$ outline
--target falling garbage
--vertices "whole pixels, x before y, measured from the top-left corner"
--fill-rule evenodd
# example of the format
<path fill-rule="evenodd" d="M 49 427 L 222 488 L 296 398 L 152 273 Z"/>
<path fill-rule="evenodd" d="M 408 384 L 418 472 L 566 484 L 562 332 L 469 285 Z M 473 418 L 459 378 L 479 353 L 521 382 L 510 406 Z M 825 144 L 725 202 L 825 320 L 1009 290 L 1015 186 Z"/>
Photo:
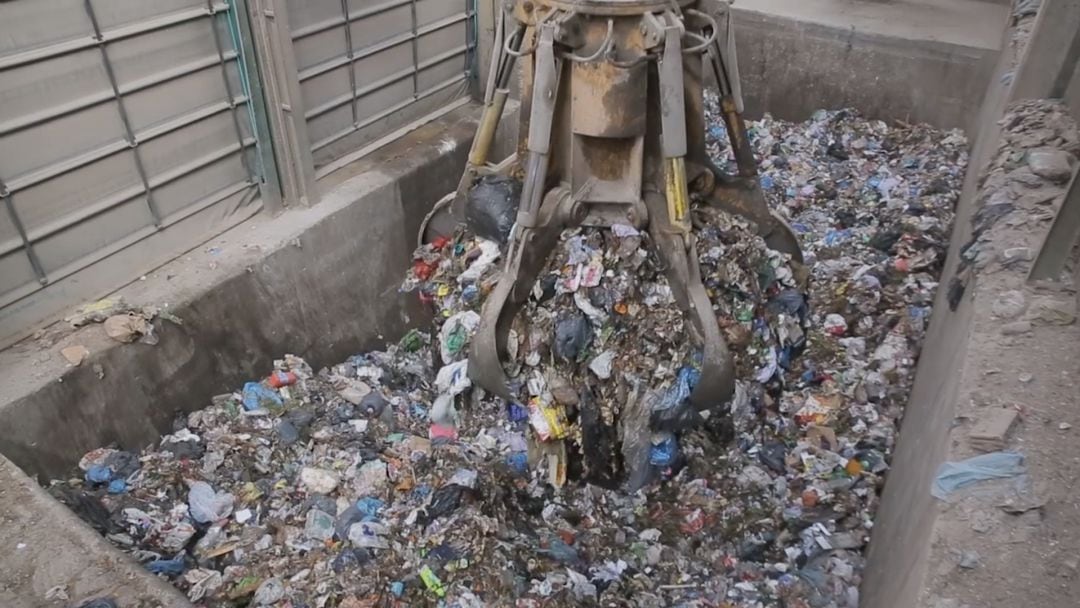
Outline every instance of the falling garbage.
<path fill-rule="evenodd" d="M 565 231 L 512 328 L 505 355 L 514 400 L 503 400 L 473 385 L 468 374 L 470 346 L 485 298 L 497 280 L 508 209 L 497 209 L 480 237 L 466 228 L 418 249 L 402 287 L 432 308 L 435 326 L 319 371 L 293 355 L 180 421 L 173 432 L 139 455 L 108 448 L 88 453 L 77 472 L 52 484 L 51 491 L 114 543 L 206 607 L 246 606 L 494 605 L 511 596 L 517 605 L 854 606 L 866 545 L 932 307 L 968 154 L 962 134 L 906 124 L 892 126 L 845 111 L 818 112 L 803 124 L 765 118 L 748 126 L 766 194 L 803 240 L 804 264 L 768 248 L 749 222 L 702 206 L 692 216 L 702 280 L 735 362 L 737 383 L 730 402 L 695 405 L 689 397 L 701 379 L 701 354 L 648 236 L 630 225 Z M 709 150 L 721 166 L 733 164 L 714 101 L 709 101 Z M 504 196 L 514 185 L 499 183 L 486 196 Z"/>

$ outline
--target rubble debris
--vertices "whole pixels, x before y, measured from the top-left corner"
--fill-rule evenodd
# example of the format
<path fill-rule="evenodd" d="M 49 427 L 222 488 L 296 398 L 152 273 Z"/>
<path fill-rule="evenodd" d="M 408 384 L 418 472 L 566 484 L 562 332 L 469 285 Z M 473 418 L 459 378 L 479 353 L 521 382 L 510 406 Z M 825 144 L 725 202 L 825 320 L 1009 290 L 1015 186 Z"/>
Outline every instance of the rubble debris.
<path fill-rule="evenodd" d="M 1072 177 L 1071 157 L 1067 152 L 1053 148 L 1040 148 L 1027 151 L 1027 163 L 1034 174 L 1059 184 L 1067 182 Z"/>
<path fill-rule="evenodd" d="M 150 345 L 156 345 L 159 339 L 154 332 L 153 322 L 155 318 L 165 319 L 182 326 L 182 320 L 163 308 L 151 305 L 143 306 L 134 306 L 125 302 L 123 298 L 108 298 L 81 306 L 74 314 L 64 319 L 74 328 L 96 323 L 101 323 L 107 335 L 118 342 L 129 343 L 136 341 Z M 66 358 L 71 361 L 72 357 L 65 353 Z M 73 366 L 79 364 L 72 361 Z"/>
<path fill-rule="evenodd" d="M 1033 298 L 1030 311 L 1031 321 L 1044 325 L 1065 326 L 1073 324 L 1076 320 L 1076 303 L 1074 298 L 1069 298 L 1046 296 L 1037 296 Z"/>
<path fill-rule="evenodd" d="M 89 350 L 86 346 L 79 344 L 75 345 L 71 345 L 61 349 L 62 356 L 73 366 L 79 366 L 90 354 Z"/>
<path fill-rule="evenodd" d="M 973 569 L 978 567 L 981 562 L 981 558 L 977 551 L 971 550 L 966 550 L 961 552 L 960 560 L 958 564 L 960 568 L 967 569 Z"/>
<path fill-rule="evenodd" d="M 45 599 L 52 601 L 68 601 L 70 598 L 67 592 L 67 585 L 61 585 L 57 585 L 47 590 L 45 594 Z"/>
<path fill-rule="evenodd" d="M 954 308 L 965 292 L 973 273 L 992 272 L 1005 268 L 1026 272 L 1035 257 L 1035 251 L 1028 246 L 1006 247 L 999 252 L 995 250 L 1002 243 L 1017 243 L 1029 229 L 1053 219 L 1053 205 L 1063 194 L 1062 180 L 1068 181 L 1080 150 L 1080 143 L 1077 139 L 1077 125 L 1066 106 L 1059 100 L 1023 100 L 1010 105 L 1002 120 L 1001 142 L 981 180 L 980 195 L 975 200 L 976 208 L 971 220 L 972 236 L 962 248 L 957 275 L 950 287 L 950 294 L 956 294 Z M 1015 296 L 1024 292 L 1014 291 L 1002 295 L 1010 301 L 994 302 L 994 315 L 1009 320 L 1020 302 Z M 1070 324 L 1070 316 L 1057 317 L 1051 313 L 1057 319 L 1049 324 Z M 1025 301 L 1016 316 L 1030 308 Z M 1026 33 L 1020 37 L 1026 44 Z"/>
<path fill-rule="evenodd" d="M 157 339 L 153 333 L 154 328 L 150 321 L 144 317 L 133 313 L 125 313 L 107 318 L 103 324 L 105 332 L 109 337 L 119 342 L 129 343 L 139 339 L 148 344 L 157 344 Z"/>
<path fill-rule="evenodd" d="M 515 323 L 507 348 L 514 400 L 507 403 L 470 385 L 467 351 L 484 298 L 497 278 L 500 245 L 464 229 L 418 249 L 404 286 L 436 312 L 433 332 L 411 332 L 396 343 L 315 372 L 299 357 L 285 356 L 267 376 L 186 416 L 176 430 L 140 455 L 137 468 L 122 475 L 127 491 L 111 495 L 104 483 L 86 480 L 90 466 L 107 466 L 108 450 L 90 453 L 77 474 L 50 489 L 115 543 L 207 607 L 242 606 L 492 605 L 509 596 L 519 605 L 856 606 L 866 543 L 929 317 L 967 158 L 964 136 L 916 125 L 890 126 L 847 111 L 819 112 L 803 124 L 766 119 L 749 126 L 766 194 L 802 237 L 805 266 L 769 249 L 749 222 L 697 205 L 693 217 L 702 278 L 734 357 L 738 381 L 732 401 L 698 410 L 688 400 L 700 372 L 690 328 L 676 305 L 648 236 L 627 225 L 565 232 Z M 709 149 L 721 165 L 732 162 L 714 100 L 710 100 Z"/>
<path fill-rule="evenodd" d="M 102 323 L 110 317 L 128 312 L 133 309 L 121 298 L 107 298 L 80 306 L 71 316 L 64 318 L 71 326 L 76 328 L 95 323 Z"/>
<path fill-rule="evenodd" d="M 1019 412 L 1014 408 L 1009 407 L 1005 408 L 992 408 L 981 410 L 977 421 L 968 434 L 969 442 L 973 448 L 983 452 L 990 452 L 1002 450 L 1006 447 L 1006 439 L 1010 430 L 1019 418 Z"/>
<path fill-rule="evenodd" d="M 1010 290 L 1002 293 L 992 304 L 992 312 L 994 316 L 1005 320 L 1017 318 L 1027 310 L 1028 304 L 1027 299 L 1024 292 L 1019 290 Z"/>
<path fill-rule="evenodd" d="M 1030 321 L 1021 320 L 1001 325 L 1001 334 L 1008 336 L 1023 335 L 1032 331 L 1033 327 Z"/>
<path fill-rule="evenodd" d="M 1002 251 L 1002 262 L 1006 264 L 1022 261 L 1031 261 L 1034 259 L 1034 255 L 1030 247 L 1014 247 L 1012 248 L 1007 248 Z"/>

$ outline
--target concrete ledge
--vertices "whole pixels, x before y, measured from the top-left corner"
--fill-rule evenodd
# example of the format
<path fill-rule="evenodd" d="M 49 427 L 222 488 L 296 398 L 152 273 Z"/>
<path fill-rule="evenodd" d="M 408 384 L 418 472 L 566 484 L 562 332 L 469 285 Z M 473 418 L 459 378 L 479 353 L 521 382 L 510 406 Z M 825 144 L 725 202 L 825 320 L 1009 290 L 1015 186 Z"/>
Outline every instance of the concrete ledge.
<path fill-rule="evenodd" d="M 1020 187 L 1010 160 L 1032 149 L 1056 144 L 1029 138 L 1031 132 L 1044 128 L 1075 142 L 1078 132 L 1074 123 L 1053 118 L 1046 103 L 1043 114 L 1024 123 L 1026 130 L 1018 130 L 1019 115 L 1010 112 L 1002 122 L 1008 124 L 988 170 L 984 171 L 976 200 L 983 205 L 1015 192 L 1013 213 L 979 234 L 979 257 L 960 277 L 966 287 L 961 318 L 943 327 L 942 348 L 960 355 L 927 372 L 927 380 L 940 379 L 945 390 L 935 391 L 930 381 L 925 392 L 912 396 L 933 402 L 937 408 L 929 419 L 904 426 L 902 440 L 915 449 L 944 445 L 944 460 L 958 462 L 996 448 L 1023 454 L 1026 476 L 1002 482 L 985 482 L 954 493 L 946 500 L 929 500 L 927 496 L 938 462 L 923 460 L 910 480 L 919 485 L 900 486 L 885 498 L 919 507 L 911 529 L 892 526 L 904 543 L 924 538 L 923 522 L 932 522 L 928 554 L 914 573 L 922 580 L 919 608 L 948 606 L 997 608 L 1006 606 L 1075 607 L 1080 580 L 1077 576 L 1076 546 L 1080 546 L 1077 494 L 1080 478 L 1073 427 L 1080 425 L 1077 397 L 1080 392 L 1080 329 L 1075 322 L 1076 285 L 1065 280 L 1027 283 L 1030 261 L 1002 263 L 1004 250 L 1025 247 L 1036 253 L 1049 228 L 1050 219 L 1065 197 L 1065 184 L 1049 183 Z M 1027 310 L 1011 318 L 997 309 L 1004 293 L 1021 294 Z M 1004 511 L 1000 506 L 1014 501 L 1037 506 L 1028 511 Z M 1074 319 L 1045 316 L 1047 302 Z M 1022 319 L 1029 325 L 1021 332 L 1006 328 L 1009 321 Z M 907 497 L 920 494 L 930 501 L 929 508 L 913 502 Z M 987 434 L 994 420 L 1010 420 Z M 895 553 L 897 548 L 883 544 L 880 550 Z M 983 442 L 988 435 L 994 446 Z"/>
<path fill-rule="evenodd" d="M 190 606 L 185 597 L 163 579 L 156 578 L 89 528 L 70 511 L 46 493 L 7 459 L 0 455 L 0 501 L 4 506 L 0 527 L 0 548 L 4 555 L 0 572 L 0 604 L 6 608 L 34 608 L 69 605 L 66 601 L 45 599 L 51 589 L 60 588 L 70 599 L 70 605 L 74 606 L 89 598 L 112 597 L 123 608 L 181 607 Z"/>
<path fill-rule="evenodd" d="M 943 128 L 962 128 L 974 134 L 980 105 L 1001 46 L 1000 37 L 1009 12 L 1007 7 L 971 0 L 873 3 L 844 0 L 756 0 L 752 3 L 736 5 L 737 38 L 746 107 L 751 114 L 767 111 L 780 118 L 803 121 L 814 109 L 854 107 L 870 118 L 924 122 Z"/>
<path fill-rule="evenodd" d="M 402 297 L 397 291 L 403 271 L 409 264 L 419 225 L 430 206 L 458 181 L 476 123 L 476 107 L 466 106 L 328 177 L 323 202 L 309 209 L 292 209 L 275 218 L 257 217 L 117 292 L 132 304 L 165 306 L 184 321 L 182 326 L 158 320 L 159 345 L 118 344 L 105 337 L 101 326 L 89 326 L 72 333 L 66 328 L 53 328 L 58 337 L 28 341 L 0 354 L 0 366 L 11 380 L 0 393 L 0 451 L 29 474 L 47 478 L 64 474 L 85 451 L 111 443 L 136 450 L 156 440 L 170 425 L 175 413 L 204 408 L 212 396 L 269 373 L 273 358 L 289 353 L 303 354 L 316 369 L 405 333 L 407 327 L 424 319 L 415 297 Z M 58 350 L 69 344 L 85 344 L 93 354 L 80 367 L 68 369 Z M 105 373 L 99 380 L 94 365 Z"/>
<path fill-rule="evenodd" d="M 972 356 L 969 350 L 976 307 L 971 297 L 963 297 L 955 311 L 949 310 L 948 287 L 957 274 L 961 250 L 971 237 L 971 218 L 977 207 L 981 176 L 998 148 L 1001 137 L 1000 121 L 1010 96 L 1010 88 L 1000 77 L 1013 69 L 1018 60 L 1009 49 L 1000 53 L 986 85 L 985 101 L 977 114 L 973 131 L 968 131 L 973 144 L 964 185 L 958 204 L 947 262 L 934 303 L 934 311 L 916 372 L 916 378 L 903 421 L 870 542 L 861 593 L 861 605 L 885 608 L 910 608 L 918 606 L 928 582 L 933 533 L 938 513 L 929 489 L 936 471 L 945 457 L 964 370 Z M 1005 32 L 1001 37 L 1006 40 L 1012 32 Z"/>

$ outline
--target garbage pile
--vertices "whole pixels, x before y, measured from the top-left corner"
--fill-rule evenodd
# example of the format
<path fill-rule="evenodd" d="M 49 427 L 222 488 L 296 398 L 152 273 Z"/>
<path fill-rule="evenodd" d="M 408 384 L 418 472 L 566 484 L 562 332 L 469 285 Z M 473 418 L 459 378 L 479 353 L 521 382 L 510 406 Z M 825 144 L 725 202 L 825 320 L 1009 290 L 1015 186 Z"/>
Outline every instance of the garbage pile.
<path fill-rule="evenodd" d="M 86 454 L 73 478 L 52 483 L 51 492 L 152 572 L 168 577 L 199 606 L 347 607 L 405 605 L 540 607 L 578 605 L 856 607 L 865 546 L 945 254 L 953 211 L 968 156 L 962 134 L 865 120 L 852 111 L 818 112 L 804 124 L 767 119 L 750 125 L 750 135 L 761 162 L 761 185 L 804 240 L 805 266 L 769 249 L 744 220 L 701 207 L 693 216 L 703 277 L 736 362 L 738 382 L 733 400 L 700 413 L 687 403 L 698 373 L 694 343 L 646 236 L 630 226 L 566 231 L 514 325 L 509 372 L 519 399 L 508 403 L 472 386 L 467 374 L 469 342 L 485 296 L 496 280 L 502 253 L 499 243 L 461 231 L 418 250 L 404 286 L 433 307 L 433 332 L 412 331 L 382 352 L 363 353 L 317 373 L 299 356 L 280 359 L 271 375 L 176 421 L 174 431 L 140 455 L 108 447 Z M 722 162 L 728 153 L 722 125 L 710 128 L 711 150 Z"/>

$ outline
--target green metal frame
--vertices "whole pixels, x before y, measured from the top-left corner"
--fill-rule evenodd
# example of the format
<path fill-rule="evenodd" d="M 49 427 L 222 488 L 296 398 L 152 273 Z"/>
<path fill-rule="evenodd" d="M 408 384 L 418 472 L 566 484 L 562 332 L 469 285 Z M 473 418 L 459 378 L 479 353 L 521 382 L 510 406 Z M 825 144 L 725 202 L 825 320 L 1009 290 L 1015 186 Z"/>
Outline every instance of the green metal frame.
<path fill-rule="evenodd" d="M 259 59 L 254 47 L 252 31 L 249 16 L 248 0 L 226 0 L 229 5 L 229 30 L 234 47 L 240 54 L 238 63 L 240 74 L 241 85 L 250 102 L 248 106 L 249 118 L 255 132 L 256 146 L 256 157 L 255 172 L 259 179 L 259 187 L 265 211 L 272 214 L 280 212 L 283 208 L 281 180 L 273 147 L 268 115 L 268 107 L 258 64 Z"/>

